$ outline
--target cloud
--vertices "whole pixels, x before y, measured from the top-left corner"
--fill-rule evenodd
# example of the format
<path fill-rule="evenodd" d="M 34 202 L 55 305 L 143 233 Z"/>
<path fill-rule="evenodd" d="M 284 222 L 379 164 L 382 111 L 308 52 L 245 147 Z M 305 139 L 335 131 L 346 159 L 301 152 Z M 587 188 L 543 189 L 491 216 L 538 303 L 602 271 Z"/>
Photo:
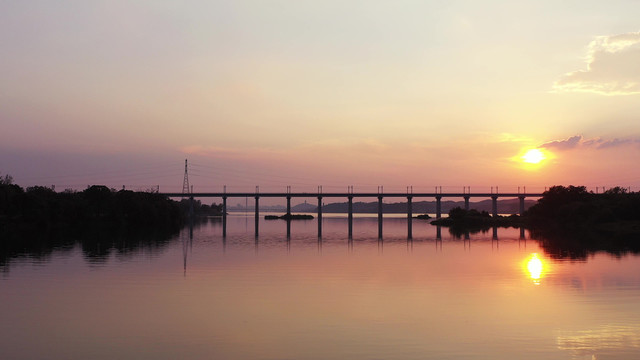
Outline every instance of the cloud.
<path fill-rule="evenodd" d="M 583 137 L 581 135 L 577 135 L 566 139 L 560 140 L 556 140 L 545 143 L 540 146 L 542 148 L 554 149 L 559 150 L 566 150 L 574 148 L 578 146 L 583 141 Z"/>
<path fill-rule="evenodd" d="M 588 92 L 606 95 L 621 95 L 640 94 L 640 45 L 640 31 L 623 34 L 597 37 L 588 45 L 588 51 L 586 59 L 587 68 L 582 70 L 567 73 L 554 83 L 553 90 L 560 92 Z"/>
<path fill-rule="evenodd" d="M 634 138 L 621 139 L 617 138 L 607 140 L 600 138 L 585 139 L 582 135 L 576 135 L 569 138 L 560 140 L 554 140 L 543 144 L 538 147 L 561 151 L 568 150 L 580 147 L 581 148 L 587 148 L 604 149 L 633 144 L 640 144 L 640 139 Z"/>
<path fill-rule="evenodd" d="M 598 146 L 598 148 L 607 148 L 630 144 L 640 144 L 640 139 L 616 139 L 618 138 L 610 140 L 601 142 Z"/>

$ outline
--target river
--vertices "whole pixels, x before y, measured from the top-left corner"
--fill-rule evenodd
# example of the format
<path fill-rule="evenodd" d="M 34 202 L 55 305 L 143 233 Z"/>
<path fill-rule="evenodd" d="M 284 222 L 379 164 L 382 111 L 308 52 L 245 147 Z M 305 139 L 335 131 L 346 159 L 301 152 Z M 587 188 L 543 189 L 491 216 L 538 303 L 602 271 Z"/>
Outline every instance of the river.
<path fill-rule="evenodd" d="M 412 240 L 407 240 L 407 219 L 385 214 L 383 240 L 378 240 L 376 216 L 355 216 L 351 241 L 347 237 L 347 218 L 340 215 L 324 214 L 322 240 L 317 237 L 317 220 L 291 222 L 291 237 L 287 240 L 285 220 L 260 221 L 260 235 L 255 238 L 253 217 L 234 213 L 228 217 L 227 236 L 223 239 L 220 219 L 209 219 L 164 241 L 106 247 L 97 252 L 79 244 L 55 247 L 45 255 L 17 254 L 3 265 L 0 280 L 0 359 L 557 359 L 640 359 L 640 256 L 594 252 L 578 258 L 551 252 L 517 229 L 502 229 L 457 237 L 443 228 L 439 240 L 436 227 L 414 219 Z"/>

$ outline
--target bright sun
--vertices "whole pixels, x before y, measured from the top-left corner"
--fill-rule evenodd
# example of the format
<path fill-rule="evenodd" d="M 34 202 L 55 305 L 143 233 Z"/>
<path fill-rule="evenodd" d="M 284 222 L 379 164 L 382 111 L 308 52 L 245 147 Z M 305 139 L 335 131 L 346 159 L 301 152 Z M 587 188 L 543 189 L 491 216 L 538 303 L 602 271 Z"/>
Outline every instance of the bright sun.
<path fill-rule="evenodd" d="M 522 156 L 522 160 L 527 163 L 533 164 L 537 164 L 546 159 L 545 155 L 541 150 L 537 149 L 530 149 Z"/>

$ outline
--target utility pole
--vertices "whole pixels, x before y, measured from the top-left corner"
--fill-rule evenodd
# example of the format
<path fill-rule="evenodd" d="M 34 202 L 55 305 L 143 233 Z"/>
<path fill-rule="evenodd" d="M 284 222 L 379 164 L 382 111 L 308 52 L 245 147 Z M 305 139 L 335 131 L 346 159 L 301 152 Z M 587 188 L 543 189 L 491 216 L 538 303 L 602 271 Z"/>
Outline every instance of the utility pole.
<path fill-rule="evenodd" d="M 188 177 L 188 163 L 186 158 L 185 161 L 185 168 L 184 173 L 183 186 L 182 193 L 185 195 L 190 193 L 190 189 Z"/>

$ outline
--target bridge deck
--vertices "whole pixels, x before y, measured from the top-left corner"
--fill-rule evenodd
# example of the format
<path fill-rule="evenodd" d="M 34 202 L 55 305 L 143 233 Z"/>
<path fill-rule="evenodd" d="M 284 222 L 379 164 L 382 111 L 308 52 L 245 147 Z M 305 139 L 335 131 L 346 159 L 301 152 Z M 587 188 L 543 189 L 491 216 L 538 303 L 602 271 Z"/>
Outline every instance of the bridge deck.
<path fill-rule="evenodd" d="M 321 197 L 340 198 L 338 197 L 346 198 L 351 197 L 356 198 L 376 198 L 380 197 L 387 198 L 405 198 L 409 197 L 416 198 L 462 198 L 466 197 L 481 198 L 490 198 L 494 197 L 501 198 L 516 198 L 521 197 L 538 198 L 544 195 L 540 193 L 442 193 L 309 193 L 305 192 L 301 193 L 272 193 L 268 192 L 262 193 L 249 192 L 235 193 L 192 193 L 188 194 L 178 193 L 160 193 L 168 197 L 185 197 L 189 196 L 196 197 L 225 197 L 229 198 L 246 197 L 277 197 L 284 198 L 288 197 L 295 198 L 314 198 Z"/>

